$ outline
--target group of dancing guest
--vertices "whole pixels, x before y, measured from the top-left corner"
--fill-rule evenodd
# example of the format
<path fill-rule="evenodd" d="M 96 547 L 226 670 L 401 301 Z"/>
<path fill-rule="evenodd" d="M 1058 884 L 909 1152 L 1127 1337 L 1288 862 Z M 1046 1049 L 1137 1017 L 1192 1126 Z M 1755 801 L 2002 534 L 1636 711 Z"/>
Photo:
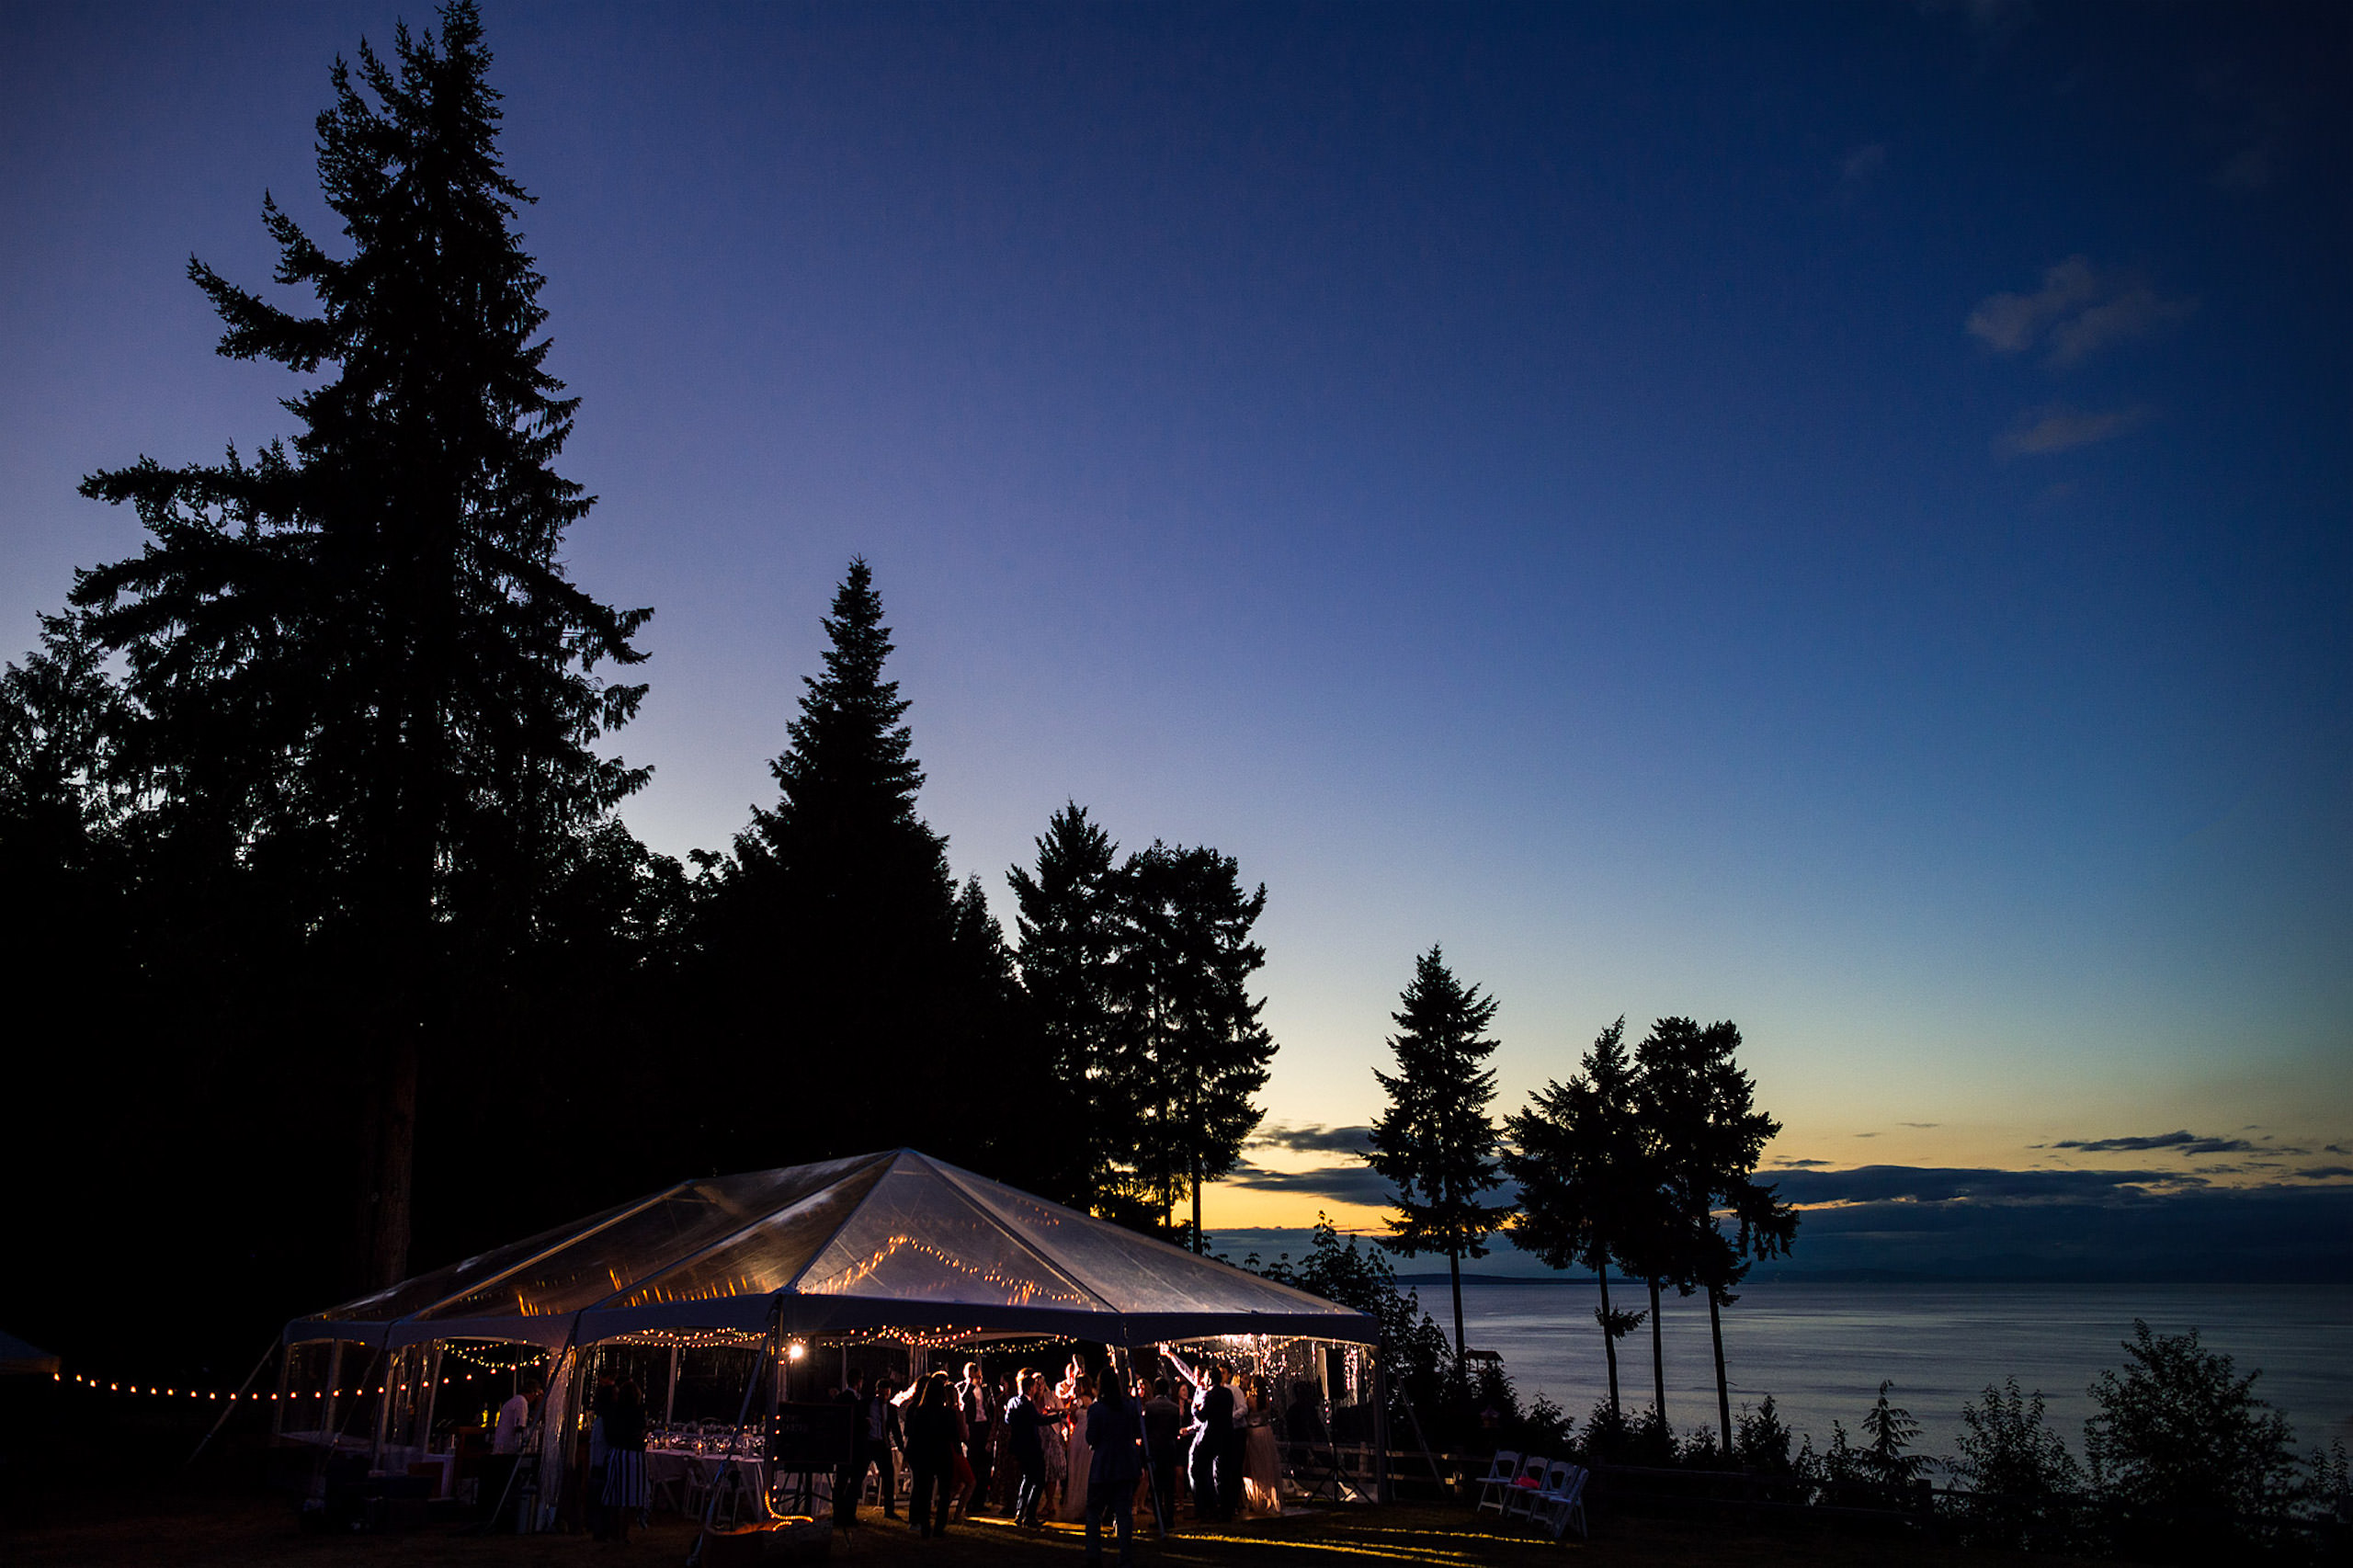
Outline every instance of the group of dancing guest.
<path fill-rule="evenodd" d="M 871 1408 L 892 1407 L 863 1427 L 873 1448 L 885 1452 L 896 1437 L 914 1484 L 912 1518 L 923 1537 L 945 1531 L 950 1519 L 996 1508 L 1021 1524 L 1102 1522 L 1124 1532 L 1136 1512 L 1176 1528 L 1180 1484 L 1189 1472 L 1193 1519 L 1201 1523 L 1279 1515 L 1281 1466 L 1267 1382 L 1260 1376 L 1239 1379 L 1225 1363 L 1193 1364 L 1170 1352 L 1178 1381 L 1136 1376 L 1131 1384 L 1108 1368 L 1099 1381 L 1075 1356 L 1057 1383 L 1032 1368 L 988 1380 L 977 1363 L 968 1363 L 960 1381 L 936 1371 L 899 1392 L 879 1384 Z M 856 1480 L 841 1483 L 842 1495 L 854 1497 L 870 1463 L 855 1461 Z M 883 1471 L 886 1511 L 892 1504 L 889 1460 L 870 1460 Z M 1106 1481 L 1117 1481 L 1120 1499 L 1097 1494 Z"/>
<path fill-rule="evenodd" d="M 1266 1378 L 1255 1374 L 1240 1385 L 1231 1366 L 1215 1361 L 1197 1368 L 1172 1350 L 1165 1356 L 1189 1386 L 1192 1395 L 1191 1423 L 1181 1431 L 1191 1437 L 1188 1467 L 1197 1519 L 1221 1522 L 1243 1517 L 1273 1517 L 1281 1514 L 1280 1487 L 1281 1463 L 1273 1428 L 1273 1403 Z"/>

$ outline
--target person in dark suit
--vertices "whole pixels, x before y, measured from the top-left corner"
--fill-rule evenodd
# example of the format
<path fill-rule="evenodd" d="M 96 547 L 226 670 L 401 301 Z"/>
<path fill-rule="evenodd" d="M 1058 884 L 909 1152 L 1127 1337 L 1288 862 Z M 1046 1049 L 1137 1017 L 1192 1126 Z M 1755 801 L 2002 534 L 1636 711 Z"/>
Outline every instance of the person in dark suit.
<path fill-rule="evenodd" d="M 845 1463 L 836 1474 L 834 1494 L 834 1517 L 836 1528 L 852 1529 L 857 1522 L 857 1510 L 869 1463 L 869 1437 L 871 1416 L 864 1389 L 864 1372 L 854 1369 L 848 1375 L 848 1385 L 835 1398 L 849 1410 L 849 1447 Z"/>
<path fill-rule="evenodd" d="M 954 1386 L 961 1403 L 967 1430 L 966 1453 L 974 1480 L 965 1510 L 968 1515 L 981 1510 L 988 1494 L 991 1466 L 991 1438 L 998 1413 L 979 1362 L 966 1363 L 963 1380 Z"/>
<path fill-rule="evenodd" d="M 910 1512 L 922 1538 L 945 1533 L 949 1515 L 954 1461 L 958 1446 L 958 1415 L 955 1392 L 944 1371 L 930 1373 L 906 1418 L 906 1457 L 914 1479 Z"/>
<path fill-rule="evenodd" d="M 893 1456 L 894 1450 L 904 1452 L 905 1440 L 897 1386 L 892 1380 L 878 1380 L 870 1403 L 871 1417 L 868 1431 L 870 1462 L 879 1467 L 881 1474 L 881 1495 L 885 1517 L 896 1518 L 896 1478 Z"/>
<path fill-rule="evenodd" d="M 1222 1521 L 1233 1519 L 1240 1512 L 1245 1465 L 1246 1432 L 1241 1421 L 1242 1406 L 1230 1368 L 1221 1363 L 1212 1368 L 1205 1423 L 1212 1450 L 1218 1518 Z"/>
<path fill-rule="evenodd" d="M 1015 1505 L 1016 1523 L 1029 1527 L 1038 1527 L 1045 1477 L 1045 1458 L 1040 1429 L 1051 1419 L 1042 1408 L 1045 1381 L 1042 1375 L 1024 1368 L 1017 1380 L 1017 1392 L 1007 1403 L 1004 1417 L 1007 1453 L 1018 1469 L 1020 1479 Z"/>
<path fill-rule="evenodd" d="M 1131 1568 L 1133 1562 L 1133 1506 L 1137 1478 L 1142 1473 L 1143 1437 L 1141 1411 L 1115 1374 L 1105 1377 L 1101 1396 L 1087 1409 L 1086 1437 L 1091 1454 L 1085 1517 L 1086 1534 L 1085 1562 L 1088 1568 L 1100 1568 L 1102 1558 L 1101 1532 L 1108 1515 L 1116 1533 L 1120 1568 Z"/>
<path fill-rule="evenodd" d="M 1156 1517 L 1163 1530 L 1175 1528 L 1177 1482 L 1183 1464 L 1179 1436 L 1184 1414 L 1170 1395 L 1170 1385 L 1165 1378 L 1149 1383 L 1150 1396 L 1143 1401 L 1141 1415 Z M 1146 1380 L 1139 1379 L 1140 1393 L 1146 1385 Z"/>

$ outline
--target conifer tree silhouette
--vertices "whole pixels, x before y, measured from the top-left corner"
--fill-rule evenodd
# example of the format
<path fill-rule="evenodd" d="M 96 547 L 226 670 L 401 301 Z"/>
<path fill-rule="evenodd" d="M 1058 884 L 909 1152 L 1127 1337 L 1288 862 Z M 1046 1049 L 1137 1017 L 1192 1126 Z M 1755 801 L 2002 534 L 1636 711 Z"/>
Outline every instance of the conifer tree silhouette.
<path fill-rule="evenodd" d="M 1399 1032 L 1388 1040 L 1399 1066 L 1395 1075 L 1374 1071 L 1390 1101 L 1372 1125 L 1368 1163 L 1395 1186 L 1401 1218 L 1390 1220 L 1386 1245 L 1406 1256 L 1433 1251 L 1448 1256 L 1452 1285 L 1458 1371 L 1465 1360 L 1460 1267 L 1462 1256 L 1485 1256 L 1484 1239 L 1512 1212 L 1512 1204 L 1481 1201 L 1500 1184 L 1499 1133 L 1489 1114 L 1496 1077 L 1483 1063 L 1499 1043 L 1483 1036 L 1500 1004 L 1456 980 L 1436 945 L 1417 959 L 1415 976 L 1401 996 L 1402 1009 L 1392 1016 Z"/>
<path fill-rule="evenodd" d="M 438 35 L 400 29 L 390 61 L 367 46 L 334 70 L 335 106 L 317 119 L 318 175 L 348 254 L 334 256 L 267 197 L 263 221 L 278 251 L 276 282 L 312 293 L 317 314 L 289 312 L 191 259 L 188 272 L 224 322 L 222 355 L 270 361 L 311 381 L 284 402 L 301 427 L 290 440 L 211 466 L 166 467 L 150 460 L 88 476 L 85 494 L 134 506 L 152 539 L 142 555 L 82 574 L 73 594 L 97 638 L 128 654 L 129 759 L 158 801 L 156 828 L 226 864 L 274 872 L 318 963 L 347 982 L 348 1037 L 380 1070 L 362 1126 L 365 1203 L 358 1271 L 372 1285 L 398 1278 L 407 1264 L 420 1071 L 449 1021 L 458 971 L 493 967 L 529 935 L 546 871 L 647 776 L 592 746 L 637 710 L 643 687 L 608 685 L 591 672 L 643 657 L 630 641 L 652 612 L 607 608 L 567 579 L 559 549 L 593 498 L 553 470 L 577 406 L 548 370 L 540 278 L 512 225 L 528 197 L 500 161 L 498 102 L 476 6 L 449 0 Z"/>

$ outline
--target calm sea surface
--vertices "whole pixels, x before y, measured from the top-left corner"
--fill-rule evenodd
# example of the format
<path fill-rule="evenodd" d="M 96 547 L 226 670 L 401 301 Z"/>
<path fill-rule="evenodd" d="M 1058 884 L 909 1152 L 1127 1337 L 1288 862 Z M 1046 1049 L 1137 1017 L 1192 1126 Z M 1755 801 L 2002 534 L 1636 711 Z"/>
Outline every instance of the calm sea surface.
<path fill-rule="evenodd" d="M 1724 1315 L 1725 1351 L 1734 1412 L 1771 1392 L 1784 1421 L 1825 1448 L 1834 1417 L 1859 1442 L 1861 1419 L 1883 1378 L 1893 1381 L 1890 1398 L 1922 1422 L 1921 1450 L 1949 1456 L 1961 1427 L 1959 1410 L 1989 1383 L 2013 1374 L 2026 1392 L 2042 1391 L 2051 1421 L 2080 1456 L 2083 1420 L 2093 1409 L 2086 1391 L 2100 1369 L 2120 1369 L 2136 1315 L 2162 1334 L 2199 1328 L 2203 1346 L 2233 1356 L 2239 1372 L 2262 1369 L 2255 1391 L 2286 1414 L 2302 1449 L 2337 1437 L 2353 1447 L 2353 1291 L 2331 1286 L 2092 1286 L 1755 1283 Z M 1468 1343 L 1501 1353 L 1525 1402 L 1544 1392 L 1580 1420 L 1608 1391 L 1592 1284 L 1480 1280 L 1463 1286 Z M 1678 1432 L 1715 1421 L 1712 1360 L 1704 1299 L 1666 1296 L 1663 1318 L 1669 1419 Z M 1649 1327 L 1621 1343 L 1620 1392 L 1630 1411 L 1650 1403 Z M 1448 1286 L 1416 1282 L 1423 1306 L 1450 1330 Z M 1613 1286 L 1613 1305 L 1640 1309 L 1646 1301 L 1639 1287 L 1620 1296 Z"/>

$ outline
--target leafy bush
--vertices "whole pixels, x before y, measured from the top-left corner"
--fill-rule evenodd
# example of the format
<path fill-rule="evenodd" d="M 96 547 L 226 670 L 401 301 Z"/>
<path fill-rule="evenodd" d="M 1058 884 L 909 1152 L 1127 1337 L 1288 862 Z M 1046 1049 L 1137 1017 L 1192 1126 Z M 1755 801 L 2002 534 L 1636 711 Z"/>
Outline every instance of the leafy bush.
<path fill-rule="evenodd" d="M 1964 1535 L 1975 1543 L 2010 1548 L 2066 1545 L 2073 1542 L 2071 1495 L 2083 1489 L 2084 1472 L 2059 1433 L 2045 1425 L 2043 1395 L 2023 1396 L 2014 1376 L 1998 1387 L 1988 1384 L 1977 1403 L 1961 1408 L 1962 1431 L 1951 1467 L 1954 1476 L 1975 1495 L 1954 1506 Z"/>
<path fill-rule="evenodd" d="M 2238 1377 L 2231 1357 L 2201 1348 L 2196 1329 L 2180 1335 L 2155 1335 L 2144 1321 L 2134 1320 L 2134 1338 L 2122 1344 L 2131 1362 L 2121 1372 L 2104 1370 L 2088 1390 L 2098 1411 L 2086 1423 L 2085 1450 L 2093 1484 L 2109 1499 L 2143 1509 L 2278 1515 L 2299 1494 L 2290 1431 L 2285 1417 L 2253 1392 L 2259 1371 Z"/>
<path fill-rule="evenodd" d="M 1754 1410 L 1744 1404 L 1734 1429 L 1734 1456 L 1741 1468 L 1761 1474 L 1790 1477 L 1797 1473 L 1790 1448 L 1794 1434 L 1779 1417 L 1774 1398 L 1768 1393 Z"/>

